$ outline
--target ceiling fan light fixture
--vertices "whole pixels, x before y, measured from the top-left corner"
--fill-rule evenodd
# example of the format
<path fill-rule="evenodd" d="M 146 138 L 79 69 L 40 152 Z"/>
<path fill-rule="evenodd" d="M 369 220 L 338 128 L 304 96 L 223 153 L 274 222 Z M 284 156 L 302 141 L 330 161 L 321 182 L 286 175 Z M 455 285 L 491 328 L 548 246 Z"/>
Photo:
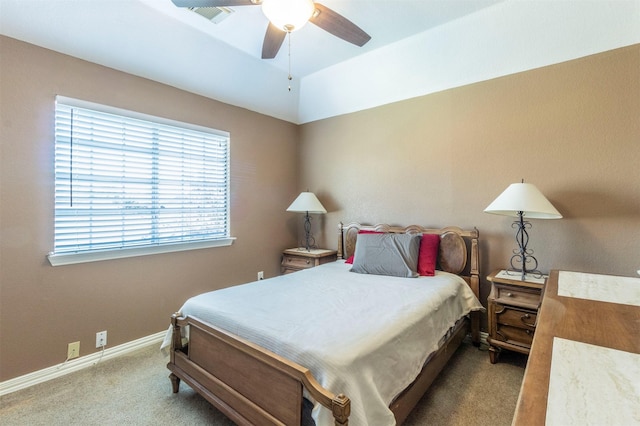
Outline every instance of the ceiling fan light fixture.
<path fill-rule="evenodd" d="M 313 0 L 262 0 L 262 11 L 272 24 L 286 32 L 293 32 L 303 27 L 313 15 L 315 8 Z"/>

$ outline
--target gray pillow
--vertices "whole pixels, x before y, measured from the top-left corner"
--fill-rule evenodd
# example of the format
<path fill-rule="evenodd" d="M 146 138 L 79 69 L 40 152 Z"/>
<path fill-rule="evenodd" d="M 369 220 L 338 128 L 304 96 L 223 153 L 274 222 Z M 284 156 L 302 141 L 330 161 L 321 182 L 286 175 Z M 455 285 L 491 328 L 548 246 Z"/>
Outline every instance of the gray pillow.
<path fill-rule="evenodd" d="M 418 277 L 417 266 L 421 234 L 406 234 L 385 233 L 381 234 L 358 234 L 357 239 L 353 265 L 350 271 L 363 274 L 373 274 L 413 278 Z"/>

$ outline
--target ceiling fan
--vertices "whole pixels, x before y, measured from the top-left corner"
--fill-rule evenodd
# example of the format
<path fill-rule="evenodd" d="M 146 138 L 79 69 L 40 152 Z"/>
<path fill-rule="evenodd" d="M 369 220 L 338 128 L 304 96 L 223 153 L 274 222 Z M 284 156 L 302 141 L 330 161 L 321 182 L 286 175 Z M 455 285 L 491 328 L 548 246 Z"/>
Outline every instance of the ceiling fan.
<path fill-rule="evenodd" d="M 312 0 L 171 0 L 176 6 L 192 8 L 197 7 L 225 7 L 262 5 L 263 12 L 270 21 L 264 38 L 262 50 L 262 59 L 270 59 L 275 58 L 287 34 L 299 29 L 307 22 L 311 22 L 326 31 L 344 40 L 360 47 L 367 43 L 371 37 L 363 30 L 346 18 L 325 6 Z"/>

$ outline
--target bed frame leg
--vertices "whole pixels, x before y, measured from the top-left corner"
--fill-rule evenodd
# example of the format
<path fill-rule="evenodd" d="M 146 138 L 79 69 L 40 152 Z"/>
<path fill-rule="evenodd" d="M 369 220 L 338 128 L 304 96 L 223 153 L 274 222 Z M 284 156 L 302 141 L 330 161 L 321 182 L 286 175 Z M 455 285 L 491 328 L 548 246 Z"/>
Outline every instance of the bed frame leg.
<path fill-rule="evenodd" d="M 180 382 L 180 378 L 178 377 L 173 373 L 172 373 L 169 375 L 169 379 L 171 380 L 172 385 L 173 393 L 178 393 L 179 391 Z"/>
<path fill-rule="evenodd" d="M 479 252 L 478 241 L 479 233 L 476 227 L 474 228 L 476 235 L 471 241 L 470 272 L 470 287 L 478 299 L 480 299 L 480 290 L 479 267 Z M 476 311 L 471 313 L 470 317 L 471 319 L 471 334 L 473 345 L 479 348 L 480 344 L 480 312 Z"/>
<path fill-rule="evenodd" d="M 332 403 L 332 411 L 334 418 L 335 422 L 335 426 L 348 426 L 348 418 L 350 414 L 350 399 L 343 394 L 339 394 L 333 398 Z"/>

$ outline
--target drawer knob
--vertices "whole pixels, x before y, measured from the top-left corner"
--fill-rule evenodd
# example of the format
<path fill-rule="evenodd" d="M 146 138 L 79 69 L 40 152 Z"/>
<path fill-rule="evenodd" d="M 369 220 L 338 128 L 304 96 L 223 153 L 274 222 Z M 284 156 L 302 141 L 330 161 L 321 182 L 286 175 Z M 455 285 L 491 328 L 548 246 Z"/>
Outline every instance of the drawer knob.
<path fill-rule="evenodd" d="M 306 263 L 309 264 L 310 264 L 310 260 L 306 260 Z"/>
<path fill-rule="evenodd" d="M 508 297 L 513 297 L 513 294 L 510 292 L 509 292 L 505 295 Z"/>

